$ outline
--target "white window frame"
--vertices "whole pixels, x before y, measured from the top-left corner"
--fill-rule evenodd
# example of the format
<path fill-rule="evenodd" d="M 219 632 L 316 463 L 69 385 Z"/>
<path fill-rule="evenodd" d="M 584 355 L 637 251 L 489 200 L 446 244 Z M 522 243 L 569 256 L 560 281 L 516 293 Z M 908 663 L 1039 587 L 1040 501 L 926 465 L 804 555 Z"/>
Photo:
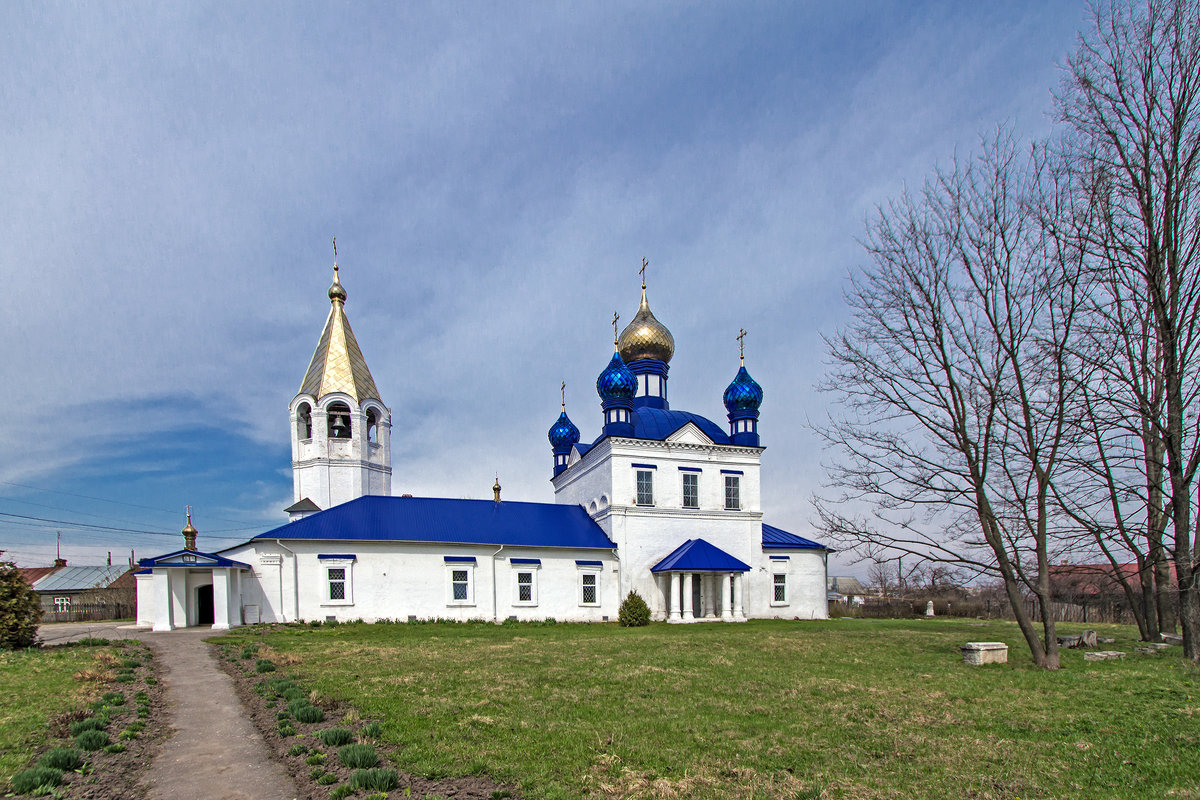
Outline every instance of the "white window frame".
<path fill-rule="evenodd" d="M 578 590 L 578 604 L 582 607 L 599 607 L 601 604 L 601 583 L 600 578 L 602 571 L 602 566 L 578 565 L 578 578 L 577 582 Z M 595 596 L 594 601 L 590 602 L 585 601 L 585 577 L 591 576 L 594 582 Z"/>
<path fill-rule="evenodd" d="M 770 601 L 770 606 L 785 606 L 790 604 L 788 583 L 789 561 L 784 559 L 771 559 L 771 571 L 772 579 Z M 783 600 L 777 599 L 777 589 L 783 588 Z"/>
<path fill-rule="evenodd" d="M 322 570 L 323 580 L 322 599 L 321 606 L 348 606 L 354 604 L 353 595 L 353 559 L 320 559 Z M 331 578 L 330 571 L 337 569 L 344 570 L 343 577 L 340 581 L 344 588 L 344 599 L 332 599 L 331 594 L 331 587 L 335 580 Z"/>
<path fill-rule="evenodd" d="M 55 613 L 65 613 L 70 611 L 71 603 L 71 596 L 56 596 L 53 600 Z"/>
<path fill-rule="evenodd" d="M 724 474 L 724 506 L 725 510 L 742 510 L 740 486 L 741 475 Z M 730 505 L 730 493 L 731 485 L 734 490 L 736 495 L 736 505 Z"/>
<path fill-rule="evenodd" d="M 654 506 L 654 469 L 635 468 L 635 504 L 639 506 Z M 649 476 L 649 502 L 643 502 L 641 488 L 641 477 L 643 473 Z"/>
<path fill-rule="evenodd" d="M 518 563 L 511 565 L 513 574 L 512 582 L 513 588 L 513 596 L 512 605 L 518 607 L 536 607 L 539 601 L 538 584 L 538 573 L 541 569 L 539 564 Z M 520 600 L 520 576 L 526 573 L 530 575 L 531 600 Z"/>
<path fill-rule="evenodd" d="M 447 606 L 462 607 L 471 607 L 475 605 L 475 581 L 474 577 L 476 562 L 459 562 L 445 562 L 447 583 L 447 591 L 446 602 Z M 466 571 L 466 598 L 461 600 L 454 598 L 454 590 L 455 578 L 453 574 L 457 571 Z"/>
<path fill-rule="evenodd" d="M 686 471 L 681 473 L 682 508 L 691 509 L 698 509 L 700 497 L 700 484 L 699 486 L 700 473 L 696 472 Z M 695 480 L 695 503 L 691 505 L 688 504 L 687 482 L 690 477 Z"/>

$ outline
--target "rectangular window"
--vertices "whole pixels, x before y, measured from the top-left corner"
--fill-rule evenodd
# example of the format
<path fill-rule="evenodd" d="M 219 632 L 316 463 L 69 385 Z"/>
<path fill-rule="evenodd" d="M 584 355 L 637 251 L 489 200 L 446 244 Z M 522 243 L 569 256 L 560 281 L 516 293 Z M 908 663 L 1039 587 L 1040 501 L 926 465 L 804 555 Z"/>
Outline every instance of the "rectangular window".
<path fill-rule="evenodd" d="M 695 473 L 686 472 L 682 473 L 683 489 L 683 508 L 698 508 L 698 485 L 699 475 Z"/>
<path fill-rule="evenodd" d="M 653 472 L 649 470 L 640 470 L 636 471 L 637 505 L 653 505 L 654 501 L 653 494 Z"/>
<path fill-rule="evenodd" d="M 468 599 L 469 581 L 469 571 L 465 569 L 460 570 L 452 570 L 452 594 L 453 600 L 464 602 Z"/>
<path fill-rule="evenodd" d="M 328 594 L 327 599 L 331 601 L 343 601 L 347 599 L 346 590 L 346 569 L 343 567 L 329 567 L 327 571 Z"/>
<path fill-rule="evenodd" d="M 725 475 L 725 508 L 728 510 L 740 510 L 740 476 L 732 475 Z"/>
<path fill-rule="evenodd" d="M 518 602 L 530 603 L 533 599 L 533 574 L 530 572 L 517 573 Z"/>
<path fill-rule="evenodd" d="M 773 603 L 778 604 L 782 604 L 787 602 L 787 589 L 786 582 L 787 576 L 784 574 L 773 574 L 773 583 Z"/>
<path fill-rule="evenodd" d="M 580 574 L 581 580 L 581 594 L 580 601 L 582 605 L 598 605 L 598 573 L 592 572 L 585 572 Z"/>
<path fill-rule="evenodd" d="M 54 603 L 55 611 L 61 613 L 66 612 L 70 610 L 70 602 L 71 598 L 68 596 L 64 596 L 60 597 L 54 597 Z"/>

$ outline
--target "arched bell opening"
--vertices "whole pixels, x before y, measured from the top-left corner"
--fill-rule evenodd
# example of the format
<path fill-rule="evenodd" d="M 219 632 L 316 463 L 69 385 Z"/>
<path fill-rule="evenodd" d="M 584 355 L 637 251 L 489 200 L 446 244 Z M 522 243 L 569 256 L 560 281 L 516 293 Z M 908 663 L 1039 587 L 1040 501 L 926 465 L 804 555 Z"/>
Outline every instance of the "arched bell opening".
<path fill-rule="evenodd" d="M 378 444 L 378 427 L 379 417 L 377 411 L 372 408 L 367 410 L 366 415 L 366 426 L 367 442 Z"/>
<path fill-rule="evenodd" d="M 350 408 L 344 403 L 333 403 L 327 408 L 328 430 L 328 438 L 333 439 L 352 439 Z"/>
<path fill-rule="evenodd" d="M 297 428 L 297 437 L 302 440 L 312 439 L 312 411 L 311 406 L 307 403 L 302 403 L 297 410 L 296 426 Z"/>

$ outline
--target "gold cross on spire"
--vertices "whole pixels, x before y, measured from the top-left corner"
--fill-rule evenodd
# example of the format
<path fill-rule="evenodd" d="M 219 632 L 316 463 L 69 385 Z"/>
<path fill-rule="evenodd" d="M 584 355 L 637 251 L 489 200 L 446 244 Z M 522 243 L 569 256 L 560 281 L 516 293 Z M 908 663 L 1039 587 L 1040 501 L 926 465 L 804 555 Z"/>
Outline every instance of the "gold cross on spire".
<path fill-rule="evenodd" d="M 191 523 L 190 514 L 191 516 L 191 506 L 187 504 L 186 508 L 187 524 L 190 525 Z"/>
<path fill-rule="evenodd" d="M 642 285 L 642 289 L 646 290 L 645 273 L 646 269 L 648 265 L 648 261 L 644 256 L 642 260 L 642 265 L 639 271 L 641 277 Z"/>
<path fill-rule="evenodd" d="M 336 237 L 333 237 L 332 241 L 333 241 L 334 264 L 333 266 L 335 273 L 335 279 L 336 279 L 338 272 L 337 256 L 336 243 Z"/>
<path fill-rule="evenodd" d="M 562 395 L 562 409 L 565 413 L 565 380 L 561 384 L 560 388 Z"/>
<path fill-rule="evenodd" d="M 619 338 L 618 333 L 618 328 L 619 314 L 615 311 L 612 322 L 614 333 L 614 346 L 616 347 Z"/>
<path fill-rule="evenodd" d="M 742 366 L 744 366 L 744 339 L 747 333 L 743 328 L 739 328 L 739 335 L 736 337 L 739 342 L 740 361 Z"/>

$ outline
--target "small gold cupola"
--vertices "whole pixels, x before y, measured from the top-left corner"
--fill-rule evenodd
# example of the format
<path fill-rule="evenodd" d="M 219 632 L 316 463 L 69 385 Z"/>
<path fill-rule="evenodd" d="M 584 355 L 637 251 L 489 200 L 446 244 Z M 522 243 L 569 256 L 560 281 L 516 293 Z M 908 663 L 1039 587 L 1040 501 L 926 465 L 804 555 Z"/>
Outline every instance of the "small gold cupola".
<path fill-rule="evenodd" d="M 181 530 L 185 541 L 185 550 L 192 551 L 197 551 L 197 538 L 198 530 L 192 525 L 191 516 L 190 505 L 186 507 L 187 519 L 185 527 Z"/>

